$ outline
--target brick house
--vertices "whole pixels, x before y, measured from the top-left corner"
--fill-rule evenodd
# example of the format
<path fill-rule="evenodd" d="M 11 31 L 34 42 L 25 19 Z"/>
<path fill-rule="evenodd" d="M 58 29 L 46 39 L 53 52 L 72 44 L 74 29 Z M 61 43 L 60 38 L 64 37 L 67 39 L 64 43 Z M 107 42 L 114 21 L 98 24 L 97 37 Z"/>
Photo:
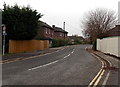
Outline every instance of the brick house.
<path fill-rule="evenodd" d="M 57 27 L 54 25 L 52 26 L 54 30 L 54 38 L 57 39 L 66 39 L 68 32 L 59 27 Z"/>
<path fill-rule="evenodd" d="M 54 37 L 54 29 L 46 23 L 41 21 L 39 21 L 38 31 L 36 37 L 35 35 L 35 39 L 45 40 L 49 40 L 49 47 L 51 47 L 52 41 L 52 40 Z"/>
<path fill-rule="evenodd" d="M 39 27 L 37 36 L 34 38 L 43 39 L 51 40 L 55 38 L 56 39 L 65 39 L 67 36 L 68 32 L 59 27 L 56 27 L 54 24 L 52 27 L 46 23 L 41 21 L 39 23 Z"/>
<path fill-rule="evenodd" d="M 34 38 L 36 39 L 49 40 L 50 47 L 52 43 L 52 39 L 66 39 L 68 32 L 62 29 L 62 28 L 57 27 L 56 28 L 54 24 L 52 27 L 46 23 L 41 21 L 39 21 L 39 30 L 38 28 L 37 36 Z"/>
<path fill-rule="evenodd" d="M 115 36 L 120 36 L 120 25 L 116 25 L 116 26 L 108 31 L 107 30 L 107 35 L 108 37 Z"/>
<path fill-rule="evenodd" d="M 54 38 L 54 29 L 46 23 L 41 21 L 39 23 L 39 28 L 37 34 L 38 35 L 34 38 L 41 39 L 50 40 Z"/>
<path fill-rule="evenodd" d="M 97 50 L 98 50 L 107 54 L 109 54 L 113 56 L 120 57 L 120 48 L 119 50 L 120 46 L 119 44 L 120 42 L 120 25 L 116 25 L 115 27 L 111 29 L 106 32 L 106 37 L 105 37 L 101 39 L 97 39 Z"/>
<path fill-rule="evenodd" d="M 68 36 L 71 43 L 72 42 L 74 44 L 76 40 L 80 42 L 82 42 L 86 40 L 81 36 L 71 35 L 73 36 Z"/>

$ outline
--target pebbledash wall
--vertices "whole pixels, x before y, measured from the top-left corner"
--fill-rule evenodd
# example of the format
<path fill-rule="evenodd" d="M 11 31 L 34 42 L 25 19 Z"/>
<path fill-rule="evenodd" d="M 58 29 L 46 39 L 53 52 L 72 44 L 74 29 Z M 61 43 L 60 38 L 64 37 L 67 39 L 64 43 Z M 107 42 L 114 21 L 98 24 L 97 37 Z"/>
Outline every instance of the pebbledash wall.
<path fill-rule="evenodd" d="M 100 52 L 106 53 L 117 56 L 118 57 L 120 57 L 120 36 L 116 36 L 114 37 L 110 37 L 101 39 L 97 39 L 97 50 L 102 51 Z"/>
<path fill-rule="evenodd" d="M 33 51 L 42 50 L 49 48 L 49 44 L 48 40 L 9 40 L 9 53 L 14 53 L 25 52 L 29 52 Z"/>

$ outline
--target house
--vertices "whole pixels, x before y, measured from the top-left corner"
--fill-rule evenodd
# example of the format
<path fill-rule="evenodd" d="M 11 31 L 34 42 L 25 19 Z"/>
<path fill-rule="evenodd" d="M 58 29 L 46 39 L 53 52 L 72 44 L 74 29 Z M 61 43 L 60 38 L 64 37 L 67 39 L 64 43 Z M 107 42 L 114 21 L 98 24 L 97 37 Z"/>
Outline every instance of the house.
<path fill-rule="evenodd" d="M 120 57 L 120 48 L 119 50 L 120 46 L 119 44 L 120 42 L 120 25 L 116 25 L 116 26 L 108 31 L 107 31 L 106 35 L 107 33 L 107 37 L 101 39 L 97 39 L 97 50 L 98 50 L 107 54 L 114 55 L 112 56 Z"/>
<path fill-rule="evenodd" d="M 46 23 L 41 21 L 39 23 L 39 28 L 38 33 L 36 37 L 39 39 L 52 40 L 54 37 L 54 29 Z"/>
<path fill-rule="evenodd" d="M 54 24 L 52 27 L 54 30 L 54 38 L 57 39 L 66 39 L 68 32 L 59 27 L 56 27 Z"/>
<path fill-rule="evenodd" d="M 51 26 L 44 22 L 40 21 L 39 20 L 39 24 L 38 29 L 39 27 L 36 37 L 35 35 L 35 39 L 42 40 L 49 40 L 49 47 L 51 47 L 52 41 L 52 40 L 54 37 L 54 30 Z"/>
<path fill-rule="evenodd" d="M 68 36 L 70 41 L 70 43 L 71 41 L 73 45 L 75 42 L 82 42 L 86 40 L 81 36 L 73 35 L 72 36 Z"/>
<path fill-rule="evenodd" d="M 46 39 L 48 40 L 57 39 L 65 39 L 67 36 L 68 32 L 59 27 L 56 27 L 54 24 L 52 27 L 46 23 L 41 21 L 39 23 L 39 28 L 37 36 L 34 38 L 43 39 L 47 40 Z"/>
<path fill-rule="evenodd" d="M 57 27 L 56 28 L 54 24 L 52 27 L 46 23 L 41 21 L 39 21 L 39 28 L 37 33 L 37 37 L 36 35 L 35 39 L 45 40 L 49 40 L 49 44 L 51 47 L 52 41 L 52 39 L 63 39 L 61 40 L 66 39 L 68 32 L 62 29 L 62 28 Z"/>
<path fill-rule="evenodd" d="M 107 37 L 116 36 L 120 36 L 120 25 L 116 25 L 114 28 L 110 29 L 107 33 Z"/>

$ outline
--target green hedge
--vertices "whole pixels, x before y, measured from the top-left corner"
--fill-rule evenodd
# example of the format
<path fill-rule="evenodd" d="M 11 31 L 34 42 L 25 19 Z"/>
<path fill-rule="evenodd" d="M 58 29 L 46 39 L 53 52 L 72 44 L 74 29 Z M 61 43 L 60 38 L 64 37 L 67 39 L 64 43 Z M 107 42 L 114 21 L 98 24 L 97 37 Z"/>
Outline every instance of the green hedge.
<path fill-rule="evenodd" d="M 68 45 L 68 41 L 66 40 L 57 39 L 53 39 L 52 42 L 52 47 L 55 47 L 64 46 Z"/>
<path fill-rule="evenodd" d="M 97 49 L 97 41 L 95 41 L 97 40 L 93 41 L 93 48 L 92 49 L 96 51 Z"/>

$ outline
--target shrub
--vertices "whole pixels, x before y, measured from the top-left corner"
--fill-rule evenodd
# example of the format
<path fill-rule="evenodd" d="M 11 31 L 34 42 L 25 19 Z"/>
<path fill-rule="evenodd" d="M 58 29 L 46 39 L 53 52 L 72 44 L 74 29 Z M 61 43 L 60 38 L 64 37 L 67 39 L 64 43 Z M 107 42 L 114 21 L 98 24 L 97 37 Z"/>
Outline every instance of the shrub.
<path fill-rule="evenodd" d="M 93 45 L 92 49 L 96 51 L 97 49 L 97 41 L 95 41 L 97 40 L 93 41 Z"/>
<path fill-rule="evenodd" d="M 59 39 L 53 39 L 52 42 L 52 47 L 55 47 L 64 46 L 68 45 L 68 41 Z"/>

